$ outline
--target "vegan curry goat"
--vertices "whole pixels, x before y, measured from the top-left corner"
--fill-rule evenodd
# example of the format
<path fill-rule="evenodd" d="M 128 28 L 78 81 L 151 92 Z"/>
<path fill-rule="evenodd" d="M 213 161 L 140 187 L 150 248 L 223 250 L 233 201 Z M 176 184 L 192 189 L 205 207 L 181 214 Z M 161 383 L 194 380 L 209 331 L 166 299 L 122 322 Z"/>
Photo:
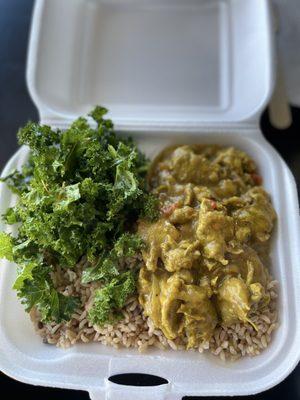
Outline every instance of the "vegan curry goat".
<path fill-rule="evenodd" d="M 138 231 L 147 246 L 142 251 L 144 266 L 140 269 L 138 283 L 139 299 L 145 315 L 151 317 L 155 327 L 160 328 L 168 339 L 187 337 L 187 348 L 197 347 L 202 342 L 210 339 L 217 325 L 228 326 L 238 322 L 247 322 L 256 327 L 249 317 L 253 305 L 265 306 L 270 300 L 267 290 L 267 283 L 270 279 L 268 269 L 268 249 L 270 236 L 276 216 L 268 195 L 261 185 L 261 177 L 257 174 L 255 164 L 245 153 L 234 148 L 223 148 L 213 145 L 184 145 L 165 149 L 153 162 L 148 177 L 151 190 L 159 198 L 161 214 L 158 220 L 154 222 L 139 220 Z"/>

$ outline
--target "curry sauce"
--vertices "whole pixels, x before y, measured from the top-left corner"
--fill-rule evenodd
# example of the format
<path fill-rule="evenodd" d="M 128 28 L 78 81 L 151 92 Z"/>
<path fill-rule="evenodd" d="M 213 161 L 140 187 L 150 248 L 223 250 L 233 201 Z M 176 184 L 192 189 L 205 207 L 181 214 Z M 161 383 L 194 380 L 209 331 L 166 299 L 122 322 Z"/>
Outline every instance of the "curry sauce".
<path fill-rule="evenodd" d="M 239 321 L 253 324 L 249 316 L 253 304 L 264 306 L 270 299 L 266 292 L 269 275 L 267 264 L 270 238 L 276 216 L 269 197 L 261 185 L 262 181 L 257 172 L 255 163 L 247 154 L 234 148 L 222 148 L 218 146 L 185 145 L 165 149 L 153 162 L 148 177 L 150 188 L 159 198 L 161 214 L 157 222 L 139 221 L 138 231 L 147 246 L 142 252 L 144 264 L 139 273 L 139 300 L 144 310 L 144 314 L 151 318 L 155 327 L 160 328 L 168 339 L 187 337 L 187 348 L 195 347 L 205 340 L 209 340 L 218 324 L 222 324 L 228 326 Z"/>

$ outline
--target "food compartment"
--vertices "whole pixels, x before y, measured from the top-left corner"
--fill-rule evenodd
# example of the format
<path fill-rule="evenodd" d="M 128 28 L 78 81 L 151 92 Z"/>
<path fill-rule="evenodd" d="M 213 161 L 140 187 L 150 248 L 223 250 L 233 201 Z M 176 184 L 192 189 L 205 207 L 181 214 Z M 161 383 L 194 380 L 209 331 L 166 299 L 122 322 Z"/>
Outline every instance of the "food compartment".
<path fill-rule="evenodd" d="M 255 161 L 263 178 L 265 188 L 271 195 L 273 204 L 278 216 L 278 223 L 274 234 L 271 254 L 272 260 L 272 275 L 279 281 L 280 292 L 278 305 L 280 325 L 273 336 L 271 344 L 261 355 L 253 358 L 246 357 L 234 363 L 224 363 L 212 355 L 189 351 L 156 350 L 152 349 L 141 355 L 134 349 L 114 349 L 96 343 L 90 344 L 80 344 L 66 350 L 43 344 L 40 338 L 36 335 L 27 315 L 11 289 L 15 267 L 7 263 L 1 271 L 1 295 L 6 301 L 1 300 L 0 313 L 2 331 L 1 336 L 1 347 L 5 346 L 5 370 L 13 375 L 15 371 L 22 371 L 21 379 L 27 381 L 86 390 L 94 390 L 103 388 L 104 378 L 119 373 L 131 372 L 148 373 L 163 377 L 173 385 L 174 394 L 177 390 L 184 395 L 250 394 L 270 387 L 287 375 L 296 363 L 299 357 L 297 349 L 299 326 L 299 320 L 296 312 L 299 296 L 295 289 L 299 281 L 295 264 L 298 250 L 292 245 L 291 234 L 295 237 L 298 230 L 290 213 L 296 212 L 295 186 L 290 173 L 278 155 L 257 131 L 247 131 L 238 136 L 236 132 L 203 132 L 195 134 L 191 133 L 175 133 L 171 136 L 159 133 L 135 134 L 135 139 L 151 159 L 164 147 L 172 144 L 189 143 L 218 144 L 224 146 L 232 145 L 247 152 Z M 3 185 L 1 199 L 6 198 L 7 202 L 1 201 L 2 212 L 12 199 Z M 13 163 L 26 157 L 26 149 L 22 148 L 14 159 Z M 83 376 L 82 382 L 78 383 L 78 376 Z M 13 354 L 13 358 L 6 357 Z M 8 168 L 13 167 L 11 162 Z"/>

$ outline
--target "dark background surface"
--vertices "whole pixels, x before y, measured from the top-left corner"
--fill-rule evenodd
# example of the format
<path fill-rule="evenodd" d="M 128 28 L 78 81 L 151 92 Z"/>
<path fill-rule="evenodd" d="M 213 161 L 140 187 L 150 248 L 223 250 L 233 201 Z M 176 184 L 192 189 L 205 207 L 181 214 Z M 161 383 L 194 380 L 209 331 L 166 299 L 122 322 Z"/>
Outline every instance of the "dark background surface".
<path fill-rule="evenodd" d="M 6 162 L 17 148 L 15 131 L 29 119 L 38 120 L 38 113 L 29 96 L 25 81 L 25 67 L 28 36 L 33 0 L 0 0 L 0 169 L 2 169 Z M 300 109 L 293 108 L 293 125 L 290 129 L 283 131 L 277 131 L 269 125 L 267 110 L 263 115 L 261 121 L 262 130 L 267 138 L 277 149 L 289 165 L 296 179 L 298 187 L 300 187 L 300 150 L 297 141 L 300 131 Z M 84 392 L 37 387 L 17 382 L 0 373 L 0 384 L 1 390 L 11 395 L 25 395 L 32 400 L 37 399 L 65 399 L 89 399 L 88 394 Z M 271 390 L 256 396 L 247 396 L 242 399 L 265 400 L 286 398 L 290 400 L 300 400 L 300 364 L 284 382 Z"/>

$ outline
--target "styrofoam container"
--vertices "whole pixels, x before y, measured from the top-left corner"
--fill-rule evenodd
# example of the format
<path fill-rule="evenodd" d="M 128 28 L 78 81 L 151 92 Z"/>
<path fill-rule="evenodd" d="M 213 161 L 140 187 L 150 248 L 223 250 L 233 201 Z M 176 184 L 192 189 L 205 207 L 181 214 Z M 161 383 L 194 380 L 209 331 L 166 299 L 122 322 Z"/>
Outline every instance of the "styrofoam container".
<path fill-rule="evenodd" d="M 151 157 L 165 146 L 174 143 L 217 143 L 221 145 L 233 145 L 246 151 L 258 164 L 266 189 L 271 195 L 278 217 L 272 248 L 272 273 L 280 283 L 279 307 L 280 325 L 270 345 L 260 356 L 243 359 L 234 363 L 222 363 L 212 356 L 189 351 L 174 352 L 154 350 L 142 355 L 131 349 L 118 350 L 98 344 L 78 345 L 66 350 L 43 344 L 11 288 L 15 275 L 15 265 L 2 261 L 0 272 L 0 345 L 1 351 L 0 366 L 5 373 L 19 380 L 33 384 L 87 390 L 93 400 L 106 399 L 180 399 L 186 395 L 242 395 L 253 394 L 270 388 L 285 378 L 297 364 L 300 356 L 300 290 L 299 253 L 300 245 L 298 203 L 294 179 L 283 160 L 263 137 L 258 125 L 259 115 L 270 96 L 274 80 L 273 72 L 272 27 L 268 2 L 264 0 L 66 0 L 37 0 L 35 7 L 31 32 L 28 61 L 27 78 L 30 93 L 38 108 L 42 122 L 63 128 L 75 117 L 86 112 L 96 103 L 106 105 L 120 133 L 131 132 L 144 151 Z M 120 386 L 109 381 L 108 377 L 121 373 L 144 373 L 157 375 L 166 379 L 169 384 L 153 387 Z M 21 167 L 29 152 L 23 147 L 9 161 L 3 173 L 5 175 L 14 167 Z M 1 213 L 16 200 L 5 186 L 1 185 Z"/>

